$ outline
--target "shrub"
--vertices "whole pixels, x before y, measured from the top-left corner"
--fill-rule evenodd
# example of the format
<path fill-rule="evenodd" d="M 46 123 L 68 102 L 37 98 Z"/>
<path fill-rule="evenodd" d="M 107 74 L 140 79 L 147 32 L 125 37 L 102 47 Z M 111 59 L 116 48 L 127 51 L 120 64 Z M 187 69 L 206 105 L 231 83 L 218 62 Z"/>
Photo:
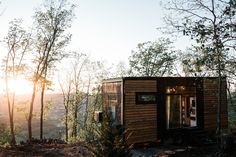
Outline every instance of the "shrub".
<path fill-rule="evenodd" d="M 95 141 L 94 141 L 90 144 L 89 148 L 95 156 L 100 157 L 127 157 L 132 156 L 131 152 L 132 145 L 128 145 L 126 141 L 128 141 L 127 140 L 124 135 L 125 135 L 125 131 L 123 127 L 121 126 L 114 126 L 110 115 L 104 115 L 103 120 L 100 127 L 95 131 L 97 137 Z"/>
<path fill-rule="evenodd" d="M 11 137 L 9 128 L 5 125 L 7 124 L 2 124 L 4 123 L 0 124 L 0 144 L 3 145 L 9 143 L 10 143 Z"/>

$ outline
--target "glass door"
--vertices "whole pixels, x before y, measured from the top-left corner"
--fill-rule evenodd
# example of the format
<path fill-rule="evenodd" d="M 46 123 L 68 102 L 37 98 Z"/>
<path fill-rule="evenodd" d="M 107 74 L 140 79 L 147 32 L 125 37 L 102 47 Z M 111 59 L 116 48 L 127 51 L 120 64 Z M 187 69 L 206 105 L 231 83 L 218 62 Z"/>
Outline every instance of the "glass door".
<path fill-rule="evenodd" d="M 189 104 L 190 108 L 189 111 L 190 109 L 190 126 L 193 127 L 197 126 L 197 113 L 196 109 L 197 105 L 196 107 L 196 101 L 195 97 L 191 97 L 189 98 L 190 102 Z"/>
<path fill-rule="evenodd" d="M 181 95 L 167 95 L 166 98 L 166 115 L 167 125 L 167 129 L 169 129 L 180 128 L 181 126 L 182 117 L 180 116 L 182 115 L 181 112 Z"/>
<path fill-rule="evenodd" d="M 197 113 L 196 94 L 196 88 L 193 86 L 170 86 L 166 87 L 166 123 L 167 129 L 171 129 L 187 127 L 196 127 L 197 125 Z"/>

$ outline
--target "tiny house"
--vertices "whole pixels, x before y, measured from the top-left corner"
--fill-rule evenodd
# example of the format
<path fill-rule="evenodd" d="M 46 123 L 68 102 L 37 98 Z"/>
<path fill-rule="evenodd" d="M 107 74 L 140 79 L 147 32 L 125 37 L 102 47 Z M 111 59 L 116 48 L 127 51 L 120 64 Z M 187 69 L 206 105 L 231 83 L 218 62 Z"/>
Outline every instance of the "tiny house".
<path fill-rule="evenodd" d="M 105 112 L 110 112 L 115 125 L 122 125 L 127 130 L 127 134 L 129 134 L 128 143 L 159 142 L 165 137 L 166 137 L 168 132 L 174 132 L 175 130 L 188 129 L 201 129 L 209 133 L 215 132 L 217 125 L 217 111 L 218 89 L 218 78 L 214 77 L 126 77 L 124 78 L 104 80 L 102 84 L 103 107 Z M 222 78 L 222 88 L 221 116 L 222 128 L 227 128 L 228 123 L 227 116 L 227 104 L 226 83 L 226 79 Z"/>

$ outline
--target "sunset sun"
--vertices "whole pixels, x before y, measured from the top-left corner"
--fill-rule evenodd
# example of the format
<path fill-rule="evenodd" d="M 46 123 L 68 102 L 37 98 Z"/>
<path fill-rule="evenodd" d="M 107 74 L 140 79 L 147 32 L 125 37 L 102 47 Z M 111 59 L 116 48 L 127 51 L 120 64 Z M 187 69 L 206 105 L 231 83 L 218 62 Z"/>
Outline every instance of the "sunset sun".
<path fill-rule="evenodd" d="M 30 82 L 24 79 L 16 79 L 18 80 L 13 81 L 15 80 L 9 80 L 9 88 L 10 92 L 11 92 L 15 91 L 17 95 L 18 94 L 27 94 L 31 92 L 32 90 L 32 86 L 31 88 Z"/>

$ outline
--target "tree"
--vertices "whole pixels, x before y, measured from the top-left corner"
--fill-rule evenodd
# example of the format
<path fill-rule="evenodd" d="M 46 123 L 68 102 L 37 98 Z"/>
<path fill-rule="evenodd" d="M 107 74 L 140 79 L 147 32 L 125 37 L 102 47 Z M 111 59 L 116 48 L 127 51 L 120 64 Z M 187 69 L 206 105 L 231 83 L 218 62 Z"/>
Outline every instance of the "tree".
<path fill-rule="evenodd" d="M 84 88 L 85 84 L 83 82 L 81 78 L 83 77 L 83 71 L 88 61 L 88 56 L 84 54 L 80 53 L 82 54 L 75 53 L 74 56 L 74 63 L 73 61 L 72 66 L 73 72 L 72 70 L 73 80 L 74 93 L 73 100 L 72 112 L 73 116 L 72 128 L 72 135 L 73 139 L 75 139 L 77 138 L 78 126 L 78 114 L 79 108 L 83 103 L 83 101 L 85 97 L 85 93 Z"/>
<path fill-rule="evenodd" d="M 223 72 L 227 71 L 226 67 L 234 65 L 235 67 L 235 62 L 232 57 L 235 52 L 235 34 L 236 30 L 235 28 L 236 20 L 235 15 L 236 1 L 234 0 L 225 1 L 217 0 L 206 1 L 200 0 L 193 0 L 189 1 L 181 0 L 172 0 L 167 3 L 166 7 L 171 13 L 172 17 L 168 16 L 166 19 L 167 25 L 171 27 L 166 29 L 170 30 L 181 31 L 185 35 L 189 36 L 195 40 L 196 44 L 197 52 L 201 53 L 200 57 L 195 59 L 199 63 L 219 77 L 218 86 L 218 92 L 217 115 L 217 126 L 216 133 L 218 137 L 220 137 L 221 131 L 221 89 L 222 75 L 227 74 Z M 220 138 L 218 138 L 218 144 L 220 144 Z"/>
<path fill-rule="evenodd" d="M 60 86 L 63 96 L 63 103 L 65 111 L 65 128 L 66 138 L 66 142 L 68 142 L 69 134 L 69 129 L 68 125 L 69 117 L 69 109 L 71 104 L 72 90 L 72 83 L 73 83 L 69 73 L 68 72 L 66 80 L 62 83 L 59 78 L 59 82 Z"/>
<path fill-rule="evenodd" d="M 47 80 L 49 72 L 54 66 L 56 62 L 61 60 L 65 55 L 64 47 L 69 43 L 71 36 L 70 34 L 66 34 L 66 30 L 70 27 L 73 17 L 73 12 L 75 5 L 71 5 L 65 0 L 60 0 L 56 2 L 54 1 L 45 1 L 43 8 L 36 11 L 34 16 L 35 22 L 36 31 L 35 46 L 35 53 L 36 51 L 34 62 L 34 70 L 32 79 L 33 85 L 33 90 L 31 99 L 30 106 L 28 121 L 28 125 L 29 141 L 33 140 L 32 139 L 32 128 L 31 124 L 33 112 L 34 101 L 37 87 L 39 82 L 41 82 L 41 105 L 40 136 L 41 140 L 43 136 L 43 127 L 44 95 L 44 91 L 47 84 L 48 80 Z"/>
<path fill-rule="evenodd" d="M 100 90 L 97 86 L 99 86 L 102 78 L 108 73 L 104 74 L 104 67 L 103 63 L 94 61 L 91 60 L 88 55 L 81 53 L 75 52 L 66 59 L 67 66 L 65 68 L 61 68 L 63 74 L 60 78 L 60 84 L 64 99 L 65 111 L 65 127 L 66 133 L 66 137 L 68 137 L 69 141 L 75 142 L 79 137 L 82 141 L 92 137 L 88 137 L 92 131 L 91 125 L 92 125 L 93 114 L 99 103 L 100 107 L 100 101 L 101 97 Z M 64 74 L 65 70 L 67 73 L 67 75 Z M 97 89 L 100 93 L 98 95 Z"/>
<path fill-rule="evenodd" d="M 125 136 L 125 129 L 121 127 L 114 127 L 114 122 L 111 115 L 107 113 L 103 115 L 103 119 L 99 127 L 98 124 L 94 129 L 94 135 L 96 138 L 95 142 L 94 140 L 89 146 L 88 144 L 88 149 L 92 152 L 94 156 L 101 157 L 123 157 L 123 156 L 127 157 L 131 157 L 132 155 L 131 150 L 133 146 L 133 145 L 127 143 L 128 137 Z"/>
<path fill-rule="evenodd" d="M 112 70 L 114 70 L 114 75 L 113 73 L 111 77 L 116 78 L 121 77 L 125 77 L 129 76 L 129 71 L 131 70 L 128 69 L 126 64 L 124 63 L 126 62 L 120 61 L 122 62 L 118 62 L 116 65 L 112 65 L 112 67 L 116 68 Z M 108 78 L 110 77 L 108 76 L 107 76 Z M 111 73 L 110 70 L 109 72 Z"/>
<path fill-rule="evenodd" d="M 5 77 L 5 89 L 7 98 L 8 110 L 10 124 L 11 140 L 11 144 L 14 145 L 16 144 L 15 135 L 14 119 L 15 101 L 16 92 L 15 89 L 10 89 L 9 86 L 10 82 L 15 83 L 20 76 L 25 70 L 26 64 L 25 66 L 24 61 L 26 54 L 26 53 L 29 47 L 30 37 L 30 35 L 26 33 L 26 31 L 21 27 L 22 21 L 23 20 L 18 19 L 14 19 L 10 24 L 7 36 L 4 39 L 4 43 L 5 43 L 7 47 L 7 51 L 6 56 L 3 62 L 4 66 L 4 70 L 5 74 L 4 79 Z"/>
<path fill-rule="evenodd" d="M 94 127 L 97 125 L 94 122 L 94 115 L 95 111 L 101 111 L 102 109 L 102 100 L 101 85 L 96 85 L 92 90 L 89 97 L 89 101 L 87 105 L 86 117 L 86 121 L 83 123 L 86 123 L 85 127 L 82 127 L 84 128 L 80 130 L 80 139 L 84 140 L 89 143 L 97 139 L 96 138 L 94 135 L 94 131 L 95 133 Z"/>
<path fill-rule="evenodd" d="M 4 12 L 5 10 L 4 9 L 2 10 L 1 8 L 0 13 L 0 17 Z M 0 1 L 0 5 L 2 5 L 2 1 Z"/>
<path fill-rule="evenodd" d="M 172 66 L 175 59 L 174 51 L 172 50 L 170 45 L 171 43 L 169 39 L 164 39 L 162 38 L 155 42 L 147 42 L 138 44 L 137 51 L 132 51 L 132 53 L 130 57 L 129 56 L 129 61 L 131 69 L 131 73 L 135 75 L 142 76 L 163 76 L 171 73 Z"/>
<path fill-rule="evenodd" d="M 10 131 L 6 124 L 4 124 L 0 123 L 0 145 L 1 145 L 11 142 L 11 138 L 12 139 Z"/>
<path fill-rule="evenodd" d="M 194 47 L 192 48 L 188 48 L 185 53 L 182 53 L 180 58 L 181 64 L 183 69 L 182 69 L 186 77 L 187 76 L 197 77 L 210 76 L 214 76 L 215 74 L 215 72 L 209 69 L 207 63 L 206 64 L 202 58 L 203 57 L 201 52 L 199 52 L 198 48 Z"/>
<path fill-rule="evenodd" d="M 81 115 L 85 118 L 84 119 L 82 122 L 82 130 L 84 130 L 86 132 L 91 133 L 92 126 L 94 115 L 95 110 L 101 110 L 102 106 L 101 97 L 101 79 L 105 77 L 109 77 L 108 75 L 104 76 L 101 76 L 105 73 L 103 72 L 106 72 L 101 62 L 99 62 L 88 60 L 85 67 L 85 71 L 83 79 L 86 87 L 85 100 L 86 100 L 84 104 L 85 104 L 85 109 L 81 112 L 84 112 L 85 113 Z"/>

